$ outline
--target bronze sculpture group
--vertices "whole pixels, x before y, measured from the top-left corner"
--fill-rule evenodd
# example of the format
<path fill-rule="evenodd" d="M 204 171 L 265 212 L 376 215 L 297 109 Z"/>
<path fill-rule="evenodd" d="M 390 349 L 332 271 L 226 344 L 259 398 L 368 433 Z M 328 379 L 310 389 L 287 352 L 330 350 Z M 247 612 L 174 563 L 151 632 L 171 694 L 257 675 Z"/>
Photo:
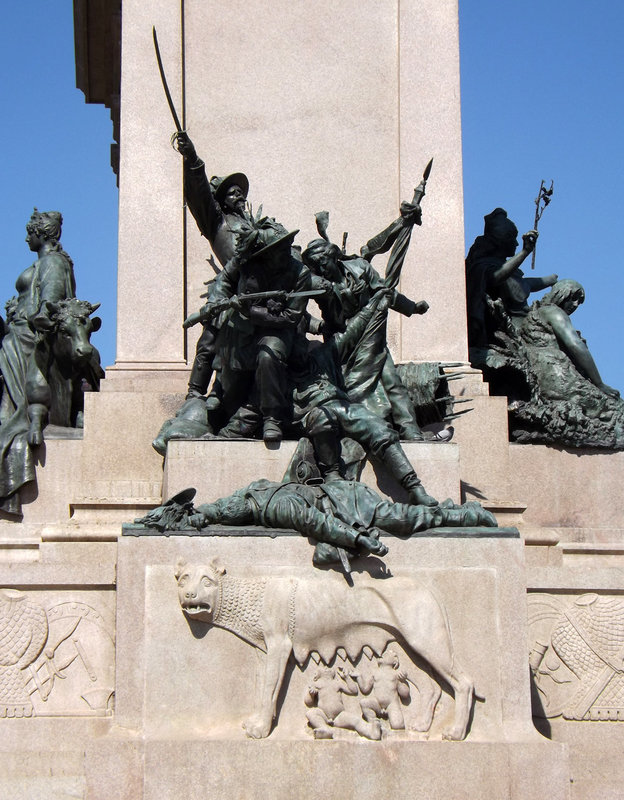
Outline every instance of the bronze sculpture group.
<path fill-rule="evenodd" d="M 413 302 L 396 291 L 413 224 L 420 224 L 421 213 L 418 201 L 424 193 L 424 181 L 415 196 L 416 202 L 402 204 L 400 218 L 363 248 L 364 257 L 347 256 L 327 237 L 327 214 L 316 215 L 321 238 L 311 241 L 302 254 L 292 244 L 298 231 L 288 231 L 270 217 L 252 216 L 245 206 L 250 182 L 242 173 L 208 179 L 203 164 L 186 132 L 177 132 L 175 139 L 184 162 L 184 196 L 202 234 L 206 237 L 223 268 L 208 287 L 206 305 L 185 324 L 203 324 L 191 375 L 187 400 L 204 396 L 216 365 L 217 375 L 206 402 L 208 429 L 224 438 L 261 436 L 268 443 L 279 442 L 306 415 L 293 413 L 292 391 L 301 385 L 300 375 L 311 368 L 311 348 L 305 334 L 322 334 L 328 350 L 343 350 L 334 372 L 340 371 L 350 397 L 391 422 L 404 439 L 419 440 L 423 438 L 406 390 L 397 374 L 385 341 L 385 328 L 388 306 L 406 315 L 427 312 L 426 302 Z M 363 329 L 347 351 L 341 338 L 349 322 L 363 313 L 372 316 L 371 304 L 379 306 L 374 322 L 367 326 L 356 322 L 350 327 Z M 370 263 L 372 257 L 393 247 L 385 279 L 380 277 Z M 312 297 L 318 302 L 322 319 L 315 319 L 307 310 L 307 300 Z M 161 435 L 154 444 L 161 453 L 166 443 Z M 196 418 L 197 404 L 189 404 L 189 415 Z M 388 295 L 382 305 L 380 294 Z"/>
<path fill-rule="evenodd" d="M 176 145 L 183 157 L 185 198 L 202 234 L 208 239 L 221 266 L 215 279 L 209 282 L 205 305 L 184 324 L 202 324 L 185 403 L 173 419 L 167 420 L 153 444 L 164 456 L 170 438 L 261 438 L 272 447 L 284 437 L 310 440 L 318 477 L 327 483 L 347 478 L 343 454 L 354 442 L 380 461 L 406 491 L 411 504 L 439 509 L 437 501 L 425 492 L 399 440 L 420 441 L 435 435 L 421 429 L 409 380 L 416 365 L 395 365 L 386 344 L 386 322 L 390 310 L 408 316 L 426 313 L 429 304 L 410 300 L 396 289 L 414 225 L 422 224 L 421 205 L 431 162 L 411 203 L 402 203 L 399 217 L 362 247 L 360 256 L 348 254 L 328 237 L 328 212 L 317 213 L 318 236 L 302 251 L 293 244 L 298 231 L 288 231 L 270 217 L 252 214 L 246 202 L 250 182 L 242 172 L 209 179 L 186 132 L 177 132 Z M 624 447 L 624 405 L 617 392 L 603 382 L 585 341 L 569 319 L 585 296 L 576 281 L 526 276 L 520 266 L 535 250 L 537 230 L 527 232 L 517 253 L 517 228 L 500 207 L 486 216 L 484 234 L 473 243 L 466 261 L 468 326 L 471 364 L 483 370 L 492 392 L 509 397 L 510 435 L 516 441 L 618 449 Z M 88 340 L 101 321 L 90 316 L 97 307 L 76 299 L 73 263 L 60 244 L 61 214 L 35 210 L 27 226 L 27 243 L 38 259 L 17 278 L 17 295 L 7 303 L 0 350 L 0 509 L 10 518 L 21 517 L 20 489 L 35 478 L 35 450 L 43 441 L 44 426 L 82 427 L 82 391 L 97 390 L 102 373 L 98 353 Z M 390 252 L 384 278 L 371 266 L 374 256 Z M 311 298 L 317 302 L 321 319 L 314 318 L 306 306 Z M 530 304 L 531 293 L 549 288 L 549 293 Z"/>
<path fill-rule="evenodd" d="M 367 554 L 385 555 L 387 547 L 379 541 L 379 530 L 405 536 L 440 526 L 496 526 L 495 518 L 476 504 L 440 504 L 425 491 L 399 440 L 424 441 L 414 407 L 386 345 L 386 324 L 390 309 L 408 316 L 426 313 L 429 304 L 412 300 L 396 290 L 414 224 L 421 225 L 421 202 L 431 167 L 430 161 L 411 203 L 402 203 L 399 217 L 363 247 L 361 256 L 349 256 L 328 238 L 328 212 L 317 213 L 318 238 L 311 241 L 302 253 L 292 246 L 297 231 L 288 231 L 271 218 L 251 215 L 245 204 L 249 183 L 242 173 L 209 180 L 188 134 L 179 131 L 174 137 L 184 161 L 184 196 L 202 234 L 208 239 L 222 267 L 206 293 L 207 303 L 184 324 L 203 324 L 186 400 L 175 419 L 167 421 L 153 444 L 163 455 L 170 438 L 260 438 L 270 447 L 286 436 L 310 440 L 313 480 L 307 475 L 278 483 L 259 480 L 226 498 L 172 518 L 170 503 L 136 522 L 162 528 L 163 514 L 170 528 L 204 527 L 215 524 L 293 528 L 317 542 L 313 561 L 318 565 L 342 561 L 347 570 L 349 557 Z M 348 480 L 342 451 L 352 441 L 378 460 L 407 493 L 407 505 L 383 500 L 364 484 Z M 385 277 L 381 277 L 370 263 L 374 256 L 390 251 Z M 307 311 L 307 300 L 314 296 L 322 318 L 316 319 Z M 215 375 L 209 395 L 205 396 L 214 371 Z M 323 336 L 312 341 L 307 334 Z"/>
<path fill-rule="evenodd" d="M 269 447 L 285 438 L 305 437 L 312 445 L 312 473 L 298 474 L 296 465 L 280 484 L 260 480 L 221 499 L 179 516 L 172 528 L 220 525 L 256 525 L 293 528 L 316 541 L 314 561 L 319 566 L 367 553 L 383 555 L 387 549 L 379 540 L 379 530 L 410 536 L 416 530 L 444 525 L 496 525 L 495 519 L 478 505 L 440 504 L 424 490 L 399 440 L 423 441 L 424 436 L 404 377 L 410 375 L 409 365 L 396 369 L 385 340 L 389 310 L 408 315 L 427 313 L 428 303 L 407 298 L 396 290 L 414 225 L 422 224 L 421 202 L 431 167 L 430 162 L 411 203 L 402 203 L 399 217 L 363 247 L 359 256 L 349 255 L 328 237 L 329 213 L 316 214 L 318 236 L 301 252 L 293 245 L 297 231 L 288 231 L 271 218 L 252 214 L 246 203 L 250 183 L 242 173 L 208 179 L 204 165 L 185 131 L 173 135 L 183 159 L 185 198 L 201 232 L 209 241 L 222 267 L 206 293 L 207 303 L 184 324 L 203 324 L 186 400 L 174 419 L 167 420 L 153 444 L 164 456 L 170 438 L 262 438 Z M 508 394 L 513 439 L 579 446 L 623 446 L 624 416 L 619 394 L 603 383 L 587 346 L 568 318 L 585 296 L 581 286 L 573 281 L 558 281 L 558 276 L 528 277 L 520 267 L 536 248 L 537 229 L 525 233 L 518 253 L 517 227 L 500 207 L 485 217 L 485 233 L 474 242 L 466 261 L 470 363 L 484 370 L 494 392 Z M 349 480 L 343 454 L 353 442 L 379 461 L 408 493 L 408 505 L 386 502 L 362 484 Z M 370 264 L 374 256 L 390 251 L 384 278 Z M 140 520 L 147 525 L 158 524 L 163 508 Z M 313 296 L 322 316 L 316 320 L 306 308 Z M 550 288 L 549 294 L 529 305 L 531 293 Z M 540 200 L 547 204 L 553 191 L 540 191 Z M 370 509 L 362 519 L 357 507 Z"/>
<path fill-rule="evenodd" d="M 167 421 L 153 444 L 163 455 L 168 439 L 217 434 L 221 438 L 263 438 L 268 445 L 304 435 L 312 441 L 318 467 L 325 480 L 341 479 L 340 440 L 347 436 L 377 456 L 417 502 L 436 505 L 421 486 L 398 441 L 424 439 L 406 386 L 402 383 L 386 345 L 386 325 L 389 308 L 408 316 L 427 312 L 425 301 L 415 302 L 396 291 L 413 224 L 421 224 L 420 204 L 431 164 L 411 203 L 402 204 L 400 217 L 362 248 L 363 256 L 348 256 L 328 239 L 326 213 L 317 214 L 317 225 L 321 238 L 313 240 L 302 253 L 292 245 L 297 231 L 288 231 L 270 217 L 252 216 L 245 204 L 249 183 L 242 173 L 208 180 L 204 166 L 186 132 L 178 132 L 175 138 L 184 162 L 184 196 L 202 234 L 207 238 L 223 268 L 208 287 L 206 304 L 184 324 L 202 324 L 186 402 L 175 418 Z M 384 279 L 369 262 L 375 255 L 392 249 Z M 317 301 L 322 319 L 315 319 L 306 308 L 310 296 Z M 216 374 L 209 396 L 203 398 L 214 370 Z M 321 334 L 323 342 L 310 340 L 306 334 Z"/>
<path fill-rule="evenodd" d="M 39 212 L 36 208 L 27 225 L 26 243 L 36 256 L 35 262 L 21 273 L 16 282 L 17 295 L 6 303 L 6 319 L 0 321 L 0 510 L 13 519 L 21 517 L 20 489 L 35 479 L 35 449 L 43 443 L 43 429 L 49 424 L 63 428 L 82 427 L 83 391 L 98 389 L 102 371 L 98 352 L 89 341 L 91 333 L 101 327 L 99 318 L 90 316 L 98 306 L 76 299 L 73 262 L 60 243 L 62 216 L 57 211 Z"/>
<path fill-rule="evenodd" d="M 485 217 L 484 234 L 476 239 L 466 258 L 467 300 L 470 359 L 473 366 L 482 369 L 493 394 L 508 396 L 511 439 L 520 442 L 534 442 L 573 447 L 624 448 L 624 406 L 618 391 L 604 383 L 584 339 L 569 318 L 586 297 L 582 286 L 574 280 L 559 280 L 555 274 L 542 278 L 526 277 L 519 267 L 534 250 L 538 231 L 531 230 L 523 236 L 523 246 L 517 254 L 517 229 L 504 210 L 498 208 Z M 529 305 L 530 293 L 550 287 L 546 295 Z"/>

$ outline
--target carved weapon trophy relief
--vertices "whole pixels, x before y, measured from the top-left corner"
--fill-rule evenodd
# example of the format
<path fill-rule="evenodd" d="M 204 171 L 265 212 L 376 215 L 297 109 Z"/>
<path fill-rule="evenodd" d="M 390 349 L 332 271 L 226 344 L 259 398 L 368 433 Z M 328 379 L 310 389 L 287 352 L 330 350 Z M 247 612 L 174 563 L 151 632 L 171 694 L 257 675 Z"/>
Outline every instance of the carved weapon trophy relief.
<path fill-rule="evenodd" d="M 0 717 L 9 718 L 40 716 L 104 716 L 112 713 L 114 689 L 114 643 L 110 624 L 92 607 L 81 601 L 67 601 L 53 604 L 46 609 L 28 595 L 15 589 L 0 589 Z"/>
<path fill-rule="evenodd" d="M 592 593 L 573 598 L 532 592 L 528 597 L 529 613 L 529 633 L 532 644 L 529 659 L 533 685 L 533 716 L 551 718 L 560 716 L 569 720 L 624 720 L 624 600 L 618 596 L 599 595 Z"/>

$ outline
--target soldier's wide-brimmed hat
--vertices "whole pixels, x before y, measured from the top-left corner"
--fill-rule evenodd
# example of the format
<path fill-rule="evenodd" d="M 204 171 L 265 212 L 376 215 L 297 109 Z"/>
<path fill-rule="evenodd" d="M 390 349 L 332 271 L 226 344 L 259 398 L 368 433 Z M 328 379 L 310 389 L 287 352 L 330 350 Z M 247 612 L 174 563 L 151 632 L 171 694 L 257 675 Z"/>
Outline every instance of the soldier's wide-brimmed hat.
<path fill-rule="evenodd" d="M 247 198 L 249 187 L 249 182 L 247 176 L 242 173 L 234 173 L 223 177 L 213 176 L 210 181 L 210 185 L 217 202 L 222 203 L 229 189 L 234 185 L 238 185 L 241 189 L 245 198 Z"/>
<path fill-rule="evenodd" d="M 335 247 L 339 252 L 340 248 L 323 238 L 318 238 L 309 242 L 305 250 L 303 251 L 302 256 L 305 262 L 306 259 L 326 252 Z"/>
<path fill-rule="evenodd" d="M 285 242 L 291 244 L 296 236 L 299 232 L 299 228 L 288 232 L 285 228 L 280 232 L 273 232 L 264 237 L 266 242 L 260 250 L 254 250 L 251 256 L 253 258 L 259 257 L 264 255 L 272 249 Z"/>
<path fill-rule="evenodd" d="M 196 493 L 196 489 L 192 488 L 188 488 L 179 492 L 167 500 L 163 505 L 169 506 L 170 505 L 177 505 L 175 504 L 183 505 L 192 501 Z"/>
<path fill-rule="evenodd" d="M 285 243 L 291 244 L 295 237 L 299 233 L 299 229 L 289 231 L 278 223 L 271 219 L 265 218 L 249 232 L 240 236 L 238 247 L 239 256 L 248 261 L 263 256 L 279 245 Z"/>

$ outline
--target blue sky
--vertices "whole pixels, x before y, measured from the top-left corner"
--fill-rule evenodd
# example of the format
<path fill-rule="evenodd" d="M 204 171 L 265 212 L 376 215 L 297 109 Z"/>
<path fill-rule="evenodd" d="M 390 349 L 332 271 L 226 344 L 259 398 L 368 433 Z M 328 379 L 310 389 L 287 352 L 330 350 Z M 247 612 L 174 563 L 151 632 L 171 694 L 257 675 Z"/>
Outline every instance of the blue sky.
<path fill-rule="evenodd" d="M 620 152 L 624 139 L 624 115 L 622 111 L 624 6 L 611 0 L 595 0 L 590 4 L 574 0 L 526 0 L 502 3 L 498 0 L 460 0 L 460 23 L 466 248 L 482 230 L 483 216 L 497 206 L 505 207 L 522 232 L 533 226 L 534 201 L 541 178 L 555 180 L 555 194 L 542 219 L 535 275 L 553 273 L 581 281 L 588 297 L 573 319 L 587 340 L 605 381 L 624 391 L 624 367 L 620 352 L 624 321 L 620 312 L 624 291 L 624 273 L 620 260 L 624 175 Z M 35 204 L 40 210 L 57 209 L 64 213 L 63 245 L 75 261 L 79 297 L 102 304 L 103 329 L 94 338 L 106 366 L 115 362 L 117 191 L 109 160 L 112 127 L 107 109 L 85 104 L 83 94 L 75 88 L 72 3 L 31 0 L 3 8 L 4 46 L 0 54 L 4 141 L 0 154 L 3 182 L 4 264 L 0 274 L 0 307 L 13 293 L 15 278 L 33 261 L 24 241 L 24 226 Z"/>
<path fill-rule="evenodd" d="M 73 31 L 73 7 L 70 1 L 30 0 L 23 3 L 5 3 L 3 9 L 4 37 L 0 57 L 0 95 L 3 123 L 0 169 L 4 190 L 1 203 L 3 226 L 3 263 L 0 275 L 0 313 L 4 313 L 4 304 L 14 293 L 15 279 L 34 259 L 25 242 L 25 226 L 35 205 L 41 210 L 60 210 L 64 218 L 62 244 L 74 261 L 78 297 L 103 304 L 97 313 L 103 318 L 103 329 L 92 338 L 101 352 L 103 365 L 114 364 L 115 344 L 117 226 L 118 194 L 114 175 L 109 165 L 112 128 L 109 112 L 103 106 L 87 105 L 83 93 L 76 89 Z"/>

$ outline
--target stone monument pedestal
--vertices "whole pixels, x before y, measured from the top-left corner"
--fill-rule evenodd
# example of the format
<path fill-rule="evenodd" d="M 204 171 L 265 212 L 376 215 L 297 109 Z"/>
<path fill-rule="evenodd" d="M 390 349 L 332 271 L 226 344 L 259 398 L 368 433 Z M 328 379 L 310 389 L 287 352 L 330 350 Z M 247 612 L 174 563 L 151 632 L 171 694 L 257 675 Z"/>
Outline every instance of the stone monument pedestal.
<path fill-rule="evenodd" d="M 72 797 L 100 800 L 315 798 L 484 798 L 601 800 L 621 795 L 624 708 L 622 566 L 624 534 L 619 496 L 624 478 L 624 455 L 509 444 L 506 398 L 491 396 L 480 372 L 467 366 L 457 0 L 349 0 L 311 4 L 274 0 L 270 15 L 235 0 L 217 9 L 204 1 L 125 0 L 122 4 L 75 1 L 79 75 L 90 103 L 105 86 L 118 140 L 120 200 L 117 357 L 98 393 L 86 395 L 84 436 L 73 440 L 45 439 L 35 487 L 25 489 L 23 523 L 0 519 L 0 796 L 15 800 Z M 171 120 L 153 53 L 152 26 L 156 26 L 173 101 L 211 176 L 246 171 L 252 205 L 300 232 L 297 245 L 316 237 L 314 212 L 330 210 L 332 240 L 349 231 L 347 252 L 354 252 L 398 214 L 400 200 L 409 199 L 430 157 L 435 157 L 423 209 L 402 273 L 400 291 L 431 306 L 425 317 L 389 315 L 388 344 L 395 361 L 445 362 L 451 393 L 473 410 L 454 420 L 456 434 L 451 445 L 407 444 L 408 455 L 427 489 L 438 498 L 479 499 L 508 529 L 433 531 L 404 540 L 387 537 L 388 556 L 354 563 L 351 584 L 339 571 L 314 569 L 311 544 L 295 532 L 260 529 L 211 529 L 211 536 L 121 536 L 121 527 L 182 488 L 196 486 L 198 502 L 212 500 L 262 477 L 281 480 L 296 444 L 269 451 L 261 442 L 171 441 L 165 464 L 149 445 L 163 422 L 180 408 L 200 326 L 183 331 L 182 320 L 200 305 L 210 251 L 184 204 L 182 161 L 170 148 Z M 204 594 L 219 585 L 211 560 L 220 557 L 230 586 L 246 587 L 242 602 L 228 606 L 234 618 L 253 612 L 239 633 L 184 616 L 173 571 L 178 557 L 206 568 Z M 263 670 L 285 652 L 279 689 L 274 724 L 263 739 L 246 738 L 266 692 Z M 374 677 L 383 669 L 389 698 L 398 699 L 404 729 L 384 717 Z M 368 463 L 362 479 L 400 501 L 399 487 Z M 465 740 L 445 741 L 443 735 L 457 733 L 457 709 L 469 709 Z M 320 679 L 339 692 L 337 712 L 320 699 Z M 371 695 L 380 702 L 380 714 L 363 718 Z M 449 652 L 448 680 L 437 672 Z M 368 694 L 353 673 L 373 681 Z M 350 724 L 338 725 L 341 703 Z M 326 663 L 345 675 L 322 673 Z"/>
<path fill-rule="evenodd" d="M 443 741 L 455 715 L 453 691 L 421 657 L 411 660 L 405 640 L 390 642 L 410 680 L 411 701 L 402 707 L 406 730 L 393 730 L 381 719 L 382 739 L 373 742 L 353 731 L 332 727 L 333 741 L 316 741 L 307 722 L 304 695 L 323 662 L 314 651 L 298 665 L 290 655 L 280 692 L 276 720 L 268 738 L 257 742 L 246 737 L 242 724 L 256 711 L 266 653 L 228 630 L 186 618 L 180 607 L 173 567 L 179 556 L 194 564 L 207 564 L 217 555 L 231 580 L 266 583 L 265 605 L 281 579 L 297 583 L 289 632 L 296 650 L 299 632 L 317 614 L 330 630 L 337 610 L 323 605 L 348 582 L 343 573 L 311 567 L 312 545 L 294 532 L 210 528 L 210 536 L 159 535 L 125 536 L 118 543 L 117 698 L 115 722 L 105 740 L 89 744 L 85 774 L 91 799 L 137 797 L 136 786 L 141 786 L 144 800 L 178 797 L 183 785 L 185 797 L 314 798 L 323 795 L 362 799 L 373 794 L 403 796 L 416 790 L 429 799 L 455 797 L 568 798 L 567 746 L 546 741 L 532 725 L 527 660 L 526 604 L 523 544 L 515 531 L 459 531 L 440 537 L 429 535 L 402 541 L 389 536 L 385 567 L 374 557 L 354 562 L 350 591 L 371 587 L 392 600 L 396 586 L 425 591 L 421 612 L 427 616 L 428 597 L 434 596 L 448 623 L 454 660 L 474 680 L 476 695 L 465 743 Z M 329 663 L 344 670 L 363 673 L 376 667 L 377 657 L 370 648 L 349 656 L 337 637 Z M 431 684 L 443 689 L 429 729 L 416 731 Z M 361 718 L 361 694 L 343 697 L 346 710 Z M 309 585 L 315 588 L 314 608 L 296 605 Z M 360 609 L 364 622 L 373 609 Z"/>

